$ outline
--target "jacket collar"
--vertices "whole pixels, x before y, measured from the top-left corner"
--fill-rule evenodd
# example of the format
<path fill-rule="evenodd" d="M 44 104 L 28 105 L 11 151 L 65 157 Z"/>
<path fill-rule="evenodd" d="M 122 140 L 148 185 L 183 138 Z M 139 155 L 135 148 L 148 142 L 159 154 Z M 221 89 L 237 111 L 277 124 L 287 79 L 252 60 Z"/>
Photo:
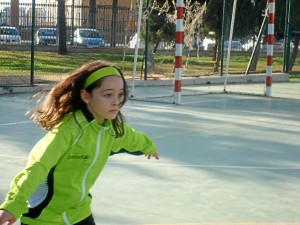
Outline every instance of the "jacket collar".
<path fill-rule="evenodd" d="M 89 123 L 94 119 L 93 116 L 87 108 L 88 107 L 83 107 L 82 111 L 84 115 L 88 121 Z"/>
<path fill-rule="evenodd" d="M 81 118 L 83 118 L 79 120 L 81 121 L 81 125 L 85 126 L 85 125 L 93 123 L 97 126 L 102 127 L 108 127 L 112 125 L 112 121 L 110 120 L 105 120 L 103 124 L 104 125 L 100 125 L 95 122 L 97 121 L 95 121 L 93 116 L 90 112 L 85 106 L 84 108 L 83 108 L 75 113 L 76 114 Z"/>

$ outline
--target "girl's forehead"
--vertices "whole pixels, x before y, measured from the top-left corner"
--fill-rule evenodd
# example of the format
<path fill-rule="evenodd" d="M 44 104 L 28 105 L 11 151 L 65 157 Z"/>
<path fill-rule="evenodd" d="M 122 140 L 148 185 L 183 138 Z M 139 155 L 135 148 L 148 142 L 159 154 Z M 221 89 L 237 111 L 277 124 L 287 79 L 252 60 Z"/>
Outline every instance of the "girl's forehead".
<path fill-rule="evenodd" d="M 100 89 L 104 90 L 105 89 L 124 89 L 124 84 L 123 79 L 119 76 L 109 76 L 104 78 L 103 77 L 102 83 L 100 87 Z"/>

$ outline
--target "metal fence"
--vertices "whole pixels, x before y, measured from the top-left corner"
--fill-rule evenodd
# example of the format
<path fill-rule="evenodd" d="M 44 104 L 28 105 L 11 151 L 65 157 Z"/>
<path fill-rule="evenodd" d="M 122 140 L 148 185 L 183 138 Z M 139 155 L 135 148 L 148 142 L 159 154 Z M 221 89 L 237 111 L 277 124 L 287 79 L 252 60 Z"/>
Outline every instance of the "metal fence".
<path fill-rule="evenodd" d="M 70 5 L 66 4 L 65 8 L 66 22 L 66 36 L 68 48 L 72 43 L 73 31 L 77 28 L 84 28 L 91 27 L 95 28 L 101 32 L 105 41 L 106 48 L 99 49 L 69 48 L 70 52 L 73 51 L 94 53 L 105 52 L 112 52 L 113 48 L 108 48 L 113 41 L 119 49 L 118 54 L 123 54 L 126 48 L 126 54 L 134 54 L 134 49 L 128 50 L 130 37 L 133 37 L 136 31 L 136 23 L 138 15 L 137 9 L 132 9 L 128 7 L 117 7 L 117 11 L 114 18 L 112 14 L 113 10 L 111 5 L 97 5 L 93 24 L 91 24 L 89 7 L 81 5 Z M 19 31 L 21 38 L 21 43 L 16 45 L 12 45 L 19 42 L 0 43 L 0 50 L 27 50 L 26 56 L 20 60 L 22 63 L 11 62 L 4 65 L 0 63 L 0 86 L 29 84 L 30 66 L 30 50 L 32 34 L 32 5 L 29 3 L 20 3 L 16 14 L 15 7 L 8 2 L 0 2 L 0 25 L 9 25 L 15 27 Z M 228 7 L 226 16 L 224 44 L 224 64 L 217 63 L 215 50 L 216 46 L 214 36 L 201 37 L 201 48 L 185 48 L 183 51 L 183 77 L 196 77 L 204 75 L 215 75 L 219 76 L 223 69 L 225 74 L 225 64 L 227 60 L 227 54 L 232 12 L 232 7 Z M 259 73 L 265 73 L 266 67 L 266 44 L 264 38 L 258 39 L 252 35 L 244 36 L 240 38 L 237 32 L 247 33 L 241 29 L 247 30 L 249 24 L 239 24 L 239 27 L 235 27 L 233 38 L 231 45 L 232 49 L 229 68 L 229 75 L 241 74 L 245 74 L 250 61 L 251 54 L 256 42 L 260 43 L 257 60 L 258 60 L 254 72 Z M 48 28 L 57 26 L 57 2 L 49 4 L 36 4 L 35 11 L 35 29 L 34 34 L 39 28 L 46 27 Z M 155 65 L 155 73 L 161 75 L 165 78 L 173 79 L 173 68 L 168 59 L 163 56 L 174 55 L 174 49 L 169 49 L 162 52 L 160 50 L 153 56 L 159 58 L 159 65 Z M 281 72 L 283 68 L 283 57 L 284 44 L 281 42 L 276 42 L 274 46 L 274 72 Z M 36 45 L 36 50 L 44 52 L 56 50 L 56 46 L 40 46 Z M 49 71 L 37 70 L 36 75 L 44 76 L 43 81 L 50 80 Z M 300 73 L 300 62 L 298 57 L 293 71 Z M 43 61 L 49 65 L 53 63 L 51 60 L 40 59 L 36 57 L 35 62 Z M 221 6 L 217 13 L 221 15 L 223 14 Z M 142 62 L 139 62 L 139 66 L 138 70 L 142 70 Z M 57 71 L 56 76 L 67 71 Z M 262 25 L 259 21 L 258 28 Z M 9 53 L 6 58 L 10 57 Z"/>
<path fill-rule="evenodd" d="M 76 28 L 94 28 L 100 31 L 104 38 L 106 45 L 110 45 L 112 38 L 112 34 L 115 34 L 113 40 L 117 45 L 124 44 L 124 37 L 129 37 L 133 35 L 135 30 L 135 20 L 136 12 L 128 7 L 117 7 L 117 11 L 114 25 L 112 33 L 112 5 L 97 5 L 95 15 L 92 24 L 89 20 L 89 6 L 79 5 L 70 5 L 66 4 L 65 8 L 66 24 L 66 35 L 67 43 L 71 43 L 72 33 Z M 18 16 L 14 11 L 14 7 L 8 2 L 0 2 L 0 25 L 2 26 L 6 25 L 16 27 L 19 31 L 23 43 L 31 43 L 32 27 L 32 3 L 20 3 L 18 7 Z M 35 33 L 39 28 L 50 27 L 57 27 L 57 2 L 47 4 L 35 4 Z"/>

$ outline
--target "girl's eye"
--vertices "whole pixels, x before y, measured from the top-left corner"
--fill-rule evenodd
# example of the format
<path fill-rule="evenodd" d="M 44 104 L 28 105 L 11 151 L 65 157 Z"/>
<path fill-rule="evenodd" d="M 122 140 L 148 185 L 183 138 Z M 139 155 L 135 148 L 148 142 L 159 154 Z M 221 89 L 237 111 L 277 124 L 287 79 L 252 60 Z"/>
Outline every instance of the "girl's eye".
<path fill-rule="evenodd" d="M 104 94 L 103 96 L 108 98 L 109 96 L 110 98 L 111 94 Z"/>
<path fill-rule="evenodd" d="M 123 98 L 124 97 L 124 93 L 120 93 L 118 96 L 120 97 L 118 98 Z"/>

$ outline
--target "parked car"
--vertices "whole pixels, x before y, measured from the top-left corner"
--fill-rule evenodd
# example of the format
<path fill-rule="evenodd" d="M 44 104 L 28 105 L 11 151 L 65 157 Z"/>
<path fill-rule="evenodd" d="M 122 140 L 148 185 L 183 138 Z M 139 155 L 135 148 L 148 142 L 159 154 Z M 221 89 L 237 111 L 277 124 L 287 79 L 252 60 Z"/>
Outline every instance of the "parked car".
<path fill-rule="evenodd" d="M 137 42 L 137 33 L 136 33 L 132 36 L 131 36 L 127 46 L 129 47 L 127 48 L 134 48 L 136 47 L 136 43 L 138 44 L 138 48 L 145 48 L 145 42 L 144 38 L 141 37 L 141 35 L 139 35 L 139 39 Z M 173 49 L 175 45 L 173 44 L 175 43 L 172 43 L 160 42 L 157 47 L 157 49 Z"/>
<path fill-rule="evenodd" d="M 130 41 L 128 43 L 128 47 L 131 48 L 135 48 L 136 44 L 138 44 L 138 48 L 144 48 L 145 46 L 144 40 L 141 40 L 141 38 L 139 35 L 139 39 L 137 42 L 137 33 L 135 33 L 130 39 Z"/>
<path fill-rule="evenodd" d="M 200 50 L 204 50 L 204 47 L 202 41 L 196 38 L 194 38 L 192 43 L 192 47 L 195 49 Z"/>
<path fill-rule="evenodd" d="M 56 28 L 39 28 L 35 34 L 35 40 L 36 44 L 42 45 L 55 44 L 56 44 L 57 38 L 57 32 Z"/>
<path fill-rule="evenodd" d="M 236 40 L 232 40 L 231 43 L 231 50 L 237 51 L 241 51 L 242 49 L 242 45 L 240 41 Z M 225 41 L 224 44 L 224 49 L 227 50 L 229 46 L 229 41 Z"/>
<path fill-rule="evenodd" d="M 285 43 L 284 39 L 278 39 L 280 40 L 275 40 L 273 44 L 273 50 L 279 52 L 283 52 L 285 48 Z M 261 41 L 261 49 L 266 51 L 267 49 L 267 47 L 268 43 L 266 41 L 262 42 L 264 41 Z M 290 49 L 292 49 L 294 47 L 293 42 L 290 42 Z"/>
<path fill-rule="evenodd" d="M 206 38 L 208 37 L 204 38 L 203 42 L 202 43 L 203 49 L 206 51 L 213 51 L 215 47 L 215 39 L 211 38 Z"/>
<path fill-rule="evenodd" d="M 0 26 L 0 43 L 21 43 L 21 37 L 16 27 L 6 26 Z"/>
<path fill-rule="evenodd" d="M 105 45 L 105 43 L 102 35 L 97 29 L 85 28 L 77 28 L 74 32 L 73 38 L 74 38 L 73 42 L 75 46 L 98 47 L 104 47 Z"/>
<path fill-rule="evenodd" d="M 242 47 L 243 50 L 246 51 L 252 51 L 256 44 L 256 37 L 253 37 L 243 42 Z"/>

